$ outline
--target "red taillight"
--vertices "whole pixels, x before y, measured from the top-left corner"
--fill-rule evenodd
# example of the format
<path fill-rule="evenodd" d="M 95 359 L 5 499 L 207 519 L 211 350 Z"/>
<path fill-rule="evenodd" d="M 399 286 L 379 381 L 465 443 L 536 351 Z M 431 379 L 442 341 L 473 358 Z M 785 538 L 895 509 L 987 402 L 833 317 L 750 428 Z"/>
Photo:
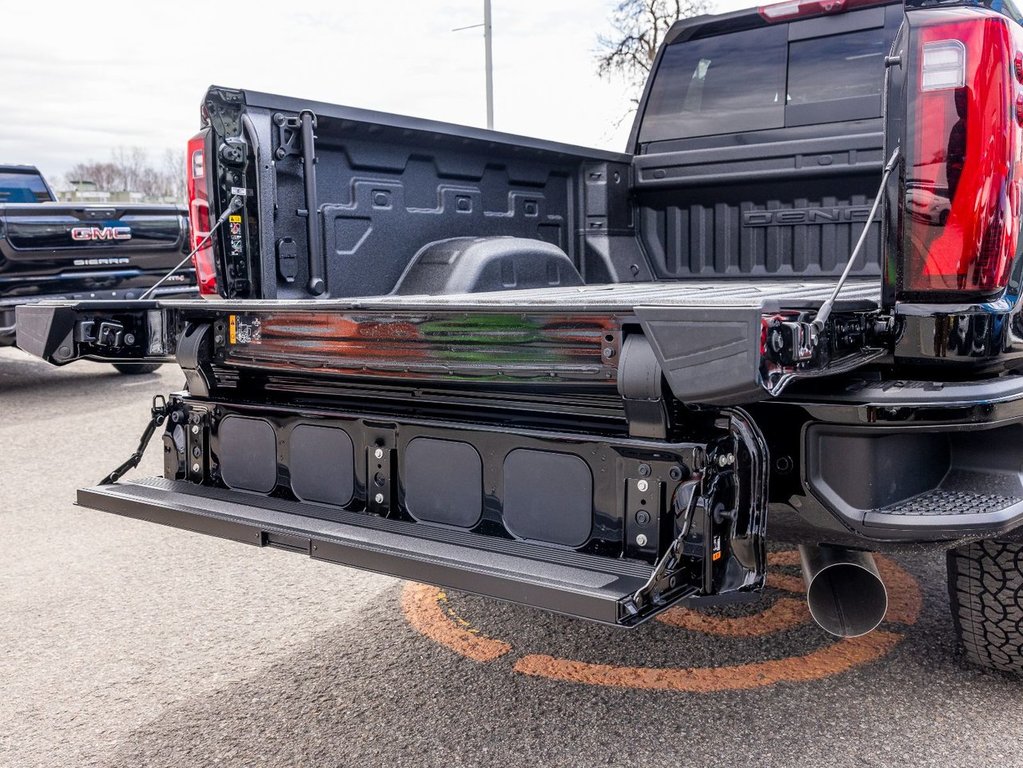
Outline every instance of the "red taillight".
<path fill-rule="evenodd" d="M 1016 73 L 1016 52 L 1021 48 L 1014 25 L 1003 16 L 981 9 L 912 11 L 912 68 L 907 77 L 908 108 L 905 181 L 902 292 L 940 294 L 955 292 L 959 300 L 964 292 L 992 295 L 1005 288 L 1018 240 L 1021 166 L 1020 151 L 1023 135 L 1017 115 L 1020 88 Z"/>
<path fill-rule="evenodd" d="M 206 175 L 206 140 L 207 132 L 203 131 L 189 140 L 186 153 L 188 205 L 191 237 L 191 248 L 195 251 L 193 259 L 199 291 L 203 296 L 218 295 L 217 282 L 213 247 L 208 237 L 211 226 L 208 187 Z M 207 240 L 203 247 L 197 248 L 204 240 Z"/>
<path fill-rule="evenodd" d="M 800 18 L 840 13 L 860 8 L 888 4 L 891 0 L 789 0 L 789 1 L 758 7 L 758 13 L 767 23 L 785 22 Z"/>

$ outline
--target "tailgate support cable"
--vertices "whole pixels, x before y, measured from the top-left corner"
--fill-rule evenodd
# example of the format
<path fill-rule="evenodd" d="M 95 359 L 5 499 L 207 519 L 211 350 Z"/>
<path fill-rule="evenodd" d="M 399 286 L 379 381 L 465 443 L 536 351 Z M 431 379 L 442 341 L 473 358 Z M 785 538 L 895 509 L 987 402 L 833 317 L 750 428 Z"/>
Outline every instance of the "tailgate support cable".
<path fill-rule="evenodd" d="M 829 298 L 823 303 L 812 325 L 817 334 L 823 332 L 830 315 L 840 293 L 851 273 L 855 263 L 867 239 L 871 227 L 885 194 L 889 178 L 896 167 L 900 156 L 900 149 L 896 147 L 884 169 L 881 184 L 859 239 L 838 282 Z"/>
<path fill-rule="evenodd" d="M 151 418 L 143 433 L 137 449 L 128 459 L 100 481 L 99 485 L 107 485 L 116 483 L 124 474 L 138 466 L 153 435 L 158 427 L 162 425 L 166 419 L 169 412 L 169 408 L 165 398 L 160 394 L 153 398 L 151 410 Z"/>
<path fill-rule="evenodd" d="M 145 300 L 157 288 L 165 282 L 195 256 L 197 252 L 206 246 L 216 232 L 224 223 L 229 215 L 241 209 L 244 204 L 242 198 L 236 195 L 231 200 L 227 208 L 218 219 L 211 229 L 185 257 L 139 297 L 138 301 Z"/>

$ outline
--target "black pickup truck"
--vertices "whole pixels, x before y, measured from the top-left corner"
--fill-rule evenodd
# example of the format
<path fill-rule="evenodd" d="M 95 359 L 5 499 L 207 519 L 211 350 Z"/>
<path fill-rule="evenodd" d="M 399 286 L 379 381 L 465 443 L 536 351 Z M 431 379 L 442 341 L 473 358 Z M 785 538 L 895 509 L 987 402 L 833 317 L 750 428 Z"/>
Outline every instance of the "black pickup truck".
<path fill-rule="evenodd" d="M 1020 221 L 1023 133 L 1023 30 L 1011 5 L 897 4 L 875 0 L 802 0 L 677 23 L 657 55 L 625 154 L 596 151 L 491 132 L 222 87 L 210 88 L 202 105 L 202 131 L 189 145 L 192 224 L 204 234 L 194 257 L 203 299 L 99 305 L 88 301 L 41 304 L 18 310 L 19 344 L 46 360 L 177 360 L 188 388 L 155 402 L 149 434 L 164 423 L 164 477 L 118 483 L 138 454 L 77 499 L 88 507 L 630 627 L 681 601 L 747 599 L 765 585 L 767 537 L 800 544 L 811 612 L 822 628 L 845 637 L 868 632 L 884 618 L 888 596 L 870 552 L 930 549 L 947 552 L 954 623 L 968 658 L 993 668 L 1023 672 L 1023 341 Z M 118 333 L 95 340 L 80 331 L 104 324 Z"/>
<path fill-rule="evenodd" d="M 135 299 L 141 297 L 188 254 L 187 210 L 176 205 L 59 203 L 48 183 L 34 166 L 0 165 L 0 347 L 15 344 L 15 306 L 47 299 Z M 196 294 L 193 268 L 188 264 L 154 289 L 152 296 L 185 296 Z M 158 364 L 116 363 L 116 367 L 124 373 L 141 373 L 153 370 Z"/>

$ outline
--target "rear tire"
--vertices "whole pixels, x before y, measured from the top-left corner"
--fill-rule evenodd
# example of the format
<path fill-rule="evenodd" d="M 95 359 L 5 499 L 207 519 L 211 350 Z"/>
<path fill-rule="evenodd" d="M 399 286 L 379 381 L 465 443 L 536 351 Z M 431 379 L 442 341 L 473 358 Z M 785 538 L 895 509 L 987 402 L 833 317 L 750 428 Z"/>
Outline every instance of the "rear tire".
<path fill-rule="evenodd" d="M 1023 676 L 1023 544 L 993 541 L 981 541 L 949 551 L 947 555 L 948 581 L 952 616 L 962 651 L 970 662 L 979 666 Z"/>
<path fill-rule="evenodd" d="M 127 375 L 140 375 L 153 373 L 160 368 L 162 364 L 156 363 L 151 363 L 147 364 L 113 364 L 113 367 L 122 374 Z"/>

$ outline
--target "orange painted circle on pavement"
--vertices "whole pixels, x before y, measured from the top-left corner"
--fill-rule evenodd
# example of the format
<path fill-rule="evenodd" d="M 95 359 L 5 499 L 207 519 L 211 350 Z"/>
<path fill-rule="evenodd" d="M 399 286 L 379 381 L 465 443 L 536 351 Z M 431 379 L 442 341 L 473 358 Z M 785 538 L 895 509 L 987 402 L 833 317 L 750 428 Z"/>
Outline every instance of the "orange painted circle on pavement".
<path fill-rule="evenodd" d="M 482 635 L 463 620 L 449 613 L 446 594 L 438 588 L 418 583 L 407 583 L 402 596 L 402 607 L 406 620 L 423 635 L 467 658 L 482 662 L 491 661 L 508 653 L 512 648 L 509 644 Z"/>
<path fill-rule="evenodd" d="M 656 621 L 675 628 L 721 636 L 736 637 L 758 637 L 785 631 L 806 623 L 811 620 L 805 601 L 792 598 L 779 598 L 768 608 L 755 615 L 736 618 L 713 616 L 699 610 L 683 608 L 672 608 L 655 617 Z"/>
<path fill-rule="evenodd" d="M 832 676 L 880 658 L 892 650 L 903 639 L 900 634 L 879 630 L 867 635 L 842 640 L 832 645 L 801 656 L 730 666 L 690 668 L 660 668 L 602 665 L 540 655 L 525 655 L 515 663 L 515 671 L 528 675 L 584 684 L 651 690 L 666 690 L 700 693 L 751 689 L 783 682 L 806 682 Z"/>
<path fill-rule="evenodd" d="M 520 674 L 582 684 L 639 689 L 705 693 L 729 690 L 745 690 L 786 682 L 805 682 L 826 678 L 885 657 L 903 640 L 902 633 L 884 628 L 861 637 L 838 640 L 801 655 L 744 664 L 701 667 L 646 667 L 600 664 L 542 654 L 525 654 L 515 661 L 511 669 Z M 511 653 L 514 646 L 503 640 L 484 635 L 454 609 L 441 589 L 411 582 L 404 587 L 401 606 L 407 622 L 424 636 L 464 657 L 482 663 L 494 661 Z M 780 596 L 768 608 L 752 616 L 723 617 L 688 608 L 672 608 L 656 618 L 661 624 L 685 631 L 737 638 L 761 637 L 786 631 L 811 623 L 805 600 Z M 889 607 L 884 621 L 888 624 L 912 625 L 917 621 L 923 602 L 917 581 L 895 562 L 882 556 L 875 559 L 889 594 Z M 801 578 L 785 574 L 770 575 L 768 586 L 790 593 L 803 591 Z M 799 565 L 798 552 L 788 551 L 770 554 L 769 564 L 778 568 Z"/>

